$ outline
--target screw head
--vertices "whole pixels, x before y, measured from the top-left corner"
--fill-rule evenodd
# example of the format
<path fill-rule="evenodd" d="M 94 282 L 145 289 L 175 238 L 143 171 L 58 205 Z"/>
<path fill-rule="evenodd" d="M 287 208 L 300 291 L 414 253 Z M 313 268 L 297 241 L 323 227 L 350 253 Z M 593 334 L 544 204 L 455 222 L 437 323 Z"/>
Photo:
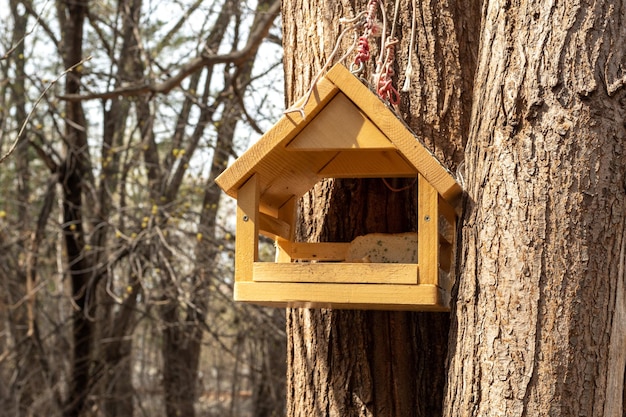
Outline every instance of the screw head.
<path fill-rule="evenodd" d="M 242 219 L 243 219 L 244 223 L 245 222 L 249 221 L 249 217 L 246 215 L 244 215 Z"/>
<path fill-rule="evenodd" d="M 427 216 L 424 216 L 424 220 L 425 222 L 429 222 L 431 219 L 429 215 L 425 215 Z"/>

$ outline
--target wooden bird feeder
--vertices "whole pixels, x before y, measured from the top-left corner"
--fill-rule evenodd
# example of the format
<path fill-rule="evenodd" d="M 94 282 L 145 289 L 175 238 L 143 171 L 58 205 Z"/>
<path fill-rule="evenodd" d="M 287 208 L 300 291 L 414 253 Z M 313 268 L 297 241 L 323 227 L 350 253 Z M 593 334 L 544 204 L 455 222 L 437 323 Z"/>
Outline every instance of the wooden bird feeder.
<path fill-rule="evenodd" d="M 219 186 L 237 201 L 234 300 L 279 307 L 295 307 L 448 311 L 454 277 L 453 262 L 457 214 L 452 206 L 462 190 L 452 176 L 385 104 L 343 66 L 336 65 L 314 87 L 312 94 L 303 107 L 305 118 L 296 112 L 287 114 L 257 142 L 216 179 Z M 371 234 L 349 243 L 303 243 L 294 241 L 297 200 L 323 178 L 390 178 L 395 177 L 418 177 L 418 232 L 398 235 Z M 258 262 L 258 233 L 275 238 L 277 250 L 276 262 Z"/>

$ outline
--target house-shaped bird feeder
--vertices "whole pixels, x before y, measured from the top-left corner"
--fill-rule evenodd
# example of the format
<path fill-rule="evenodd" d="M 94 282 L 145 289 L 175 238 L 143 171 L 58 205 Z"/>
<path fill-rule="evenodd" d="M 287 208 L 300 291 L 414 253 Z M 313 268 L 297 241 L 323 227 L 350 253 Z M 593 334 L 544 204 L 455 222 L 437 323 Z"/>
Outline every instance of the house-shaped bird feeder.
<path fill-rule="evenodd" d="M 217 184 L 237 201 L 234 300 L 279 307 L 294 307 L 449 311 L 450 293 L 454 278 L 453 263 L 457 215 L 453 205 L 462 190 L 453 177 L 384 103 L 343 66 L 335 65 L 314 87 L 309 98 L 301 101 L 303 112 L 288 113 L 257 142 L 216 179 Z M 395 178 L 418 177 L 418 233 L 364 235 L 348 243 L 302 243 L 294 240 L 297 200 L 323 178 Z M 259 233 L 276 239 L 276 262 L 260 262 L 258 258 Z"/>

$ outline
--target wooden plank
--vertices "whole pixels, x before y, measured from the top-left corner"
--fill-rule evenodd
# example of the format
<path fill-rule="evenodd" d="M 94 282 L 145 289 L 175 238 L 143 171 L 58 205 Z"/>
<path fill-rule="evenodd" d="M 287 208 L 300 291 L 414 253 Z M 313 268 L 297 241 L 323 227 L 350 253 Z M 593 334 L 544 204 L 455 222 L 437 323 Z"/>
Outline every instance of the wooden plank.
<path fill-rule="evenodd" d="M 332 284 L 257 282 L 236 282 L 234 290 L 235 300 L 276 307 L 332 308 L 351 309 L 370 309 L 424 311 L 449 311 L 449 294 L 436 286 L 430 285 L 359 284 Z"/>
<path fill-rule="evenodd" d="M 438 285 L 439 256 L 438 207 L 438 202 L 439 196 L 437 191 L 424 176 L 418 174 L 418 258 L 420 265 L 419 283 Z"/>
<path fill-rule="evenodd" d="M 289 263 L 293 260 L 293 256 L 291 252 L 291 245 L 293 244 L 292 239 L 285 239 L 279 237 L 275 239 L 276 255 L 276 263 Z"/>
<path fill-rule="evenodd" d="M 236 227 L 235 256 L 235 281 L 251 281 L 253 276 L 253 266 L 254 262 L 258 261 L 258 246 L 259 224 L 258 220 L 259 200 L 260 193 L 258 175 L 253 175 L 249 180 L 244 183 L 238 191 Z"/>
<path fill-rule="evenodd" d="M 283 238 L 289 238 L 291 234 L 291 229 L 290 225 L 285 222 L 281 220 L 271 216 L 264 213 L 259 213 L 259 232 L 270 238 L 275 239 L 279 236 Z"/>
<path fill-rule="evenodd" d="M 389 283 L 398 284 L 415 284 L 418 268 L 418 264 L 344 263 L 300 263 L 280 264 L 256 262 L 253 268 L 254 281 L 263 282 L 300 282 L 323 283 L 354 283 L 385 284 Z"/>
<path fill-rule="evenodd" d="M 280 238 L 276 238 L 275 242 L 276 248 L 275 262 L 280 263 L 289 263 L 293 260 L 290 254 L 278 243 L 280 239 L 281 240 L 287 242 L 289 242 L 285 240 Z"/>
<path fill-rule="evenodd" d="M 309 261 L 315 260 L 318 261 L 341 261 L 345 260 L 350 243 L 315 243 L 293 242 L 283 239 L 277 239 L 276 242 L 278 248 L 286 253 L 293 259 Z"/>
<path fill-rule="evenodd" d="M 274 215 L 292 196 L 300 197 L 312 188 L 321 179 L 316 173 L 331 160 L 337 153 L 332 151 L 324 152 L 289 152 L 281 146 L 277 148 L 255 167 L 261 178 L 261 204 L 264 209 Z"/>
<path fill-rule="evenodd" d="M 391 140 L 402 153 L 445 199 L 453 203 L 463 190 L 452 176 L 397 116 L 373 93 L 341 64 L 334 65 L 325 77 L 331 81 L 372 120 L 375 125 Z"/>
<path fill-rule="evenodd" d="M 293 241 L 295 234 L 295 223 L 297 216 L 297 209 L 298 197 L 292 195 L 289 200 L 280 207 L 278 211 L 278 218 L 290 225 L 290 234 L 287 238 Z"/>
<path fill-rule="evenodd" d="M 288 236 L 279 237 L 275 238 L 276 242 L 276 262 L 283 263 L 287 263 L 292 261 L 291 255 L 283 250 L 278 243 L 278 241 L 293 242 L 295 235 L 295 223 L 297 216 L 297 198 L 293 195 L 289 200 L 278 209 L 278 218 L 290 225 L 290 232 Z"/>
<path fill-rule="evenodd" d="M 365 178 L 414 177 L 417 172 L 397 151 L 382 151 L 374 153 L 364 152 L 356 154 L 351 151 L 346 151 L 340 153 L 319 171 L 320 176 L 326 178 Z"/>
<path fill-rule="evenodd" d="M 274 158 L 270 161 L 266 159 L 277 148 L 281 148 L 300 132 L 324 107 L 334 96 L 339 91 L 330 80 L 322 78 L 316 85 L 308 102 L 304 105 L 305 119 L 297 112 L 286 114 L 247 151 L 242 155 L 216 179 L 216 183 L 229 195 L 236 198 L 238 189 L 253 173 L 259 171 L 259 164 L 271 168 L 273 163 L 278 162 L 283 166 L 274 167 L 278 175 L 287 168 L 284 166 L 292 164 L 278 158 Z"/>
<path fill-rule="evenodd" d="M 310 151 L 351 150 L 395 150 L 396 148 L 378 128 L 344 95 L 339 92 L 326 106 L 323 112 L 319 113 L 287 146 L 288 150 Z"/>

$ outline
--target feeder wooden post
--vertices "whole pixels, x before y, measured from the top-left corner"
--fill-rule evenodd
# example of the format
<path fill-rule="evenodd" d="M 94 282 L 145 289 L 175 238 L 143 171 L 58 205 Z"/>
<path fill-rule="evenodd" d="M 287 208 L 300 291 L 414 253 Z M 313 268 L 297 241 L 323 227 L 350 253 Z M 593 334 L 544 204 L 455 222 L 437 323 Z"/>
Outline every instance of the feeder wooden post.
<path fill-rule="evenodd" d="M 258 218 L 260 194 L 258 174 L 253 174 L 239 189 L 237 195 L 236 243 L 235 246 L 236 259 L 235 266 L 235 279 L 238 281 L 252 281 L 253 277 L 253 265 L 258 259 L 258 247 L 259 225 Z"/>
<path fill-rule="evenodd" d="M 439 194 L 425 178 L 420 174 L 418 175 L 418 247 L 419 279 L 417 283 L 438 285 L 439 261 L 438 204 Z"/>

